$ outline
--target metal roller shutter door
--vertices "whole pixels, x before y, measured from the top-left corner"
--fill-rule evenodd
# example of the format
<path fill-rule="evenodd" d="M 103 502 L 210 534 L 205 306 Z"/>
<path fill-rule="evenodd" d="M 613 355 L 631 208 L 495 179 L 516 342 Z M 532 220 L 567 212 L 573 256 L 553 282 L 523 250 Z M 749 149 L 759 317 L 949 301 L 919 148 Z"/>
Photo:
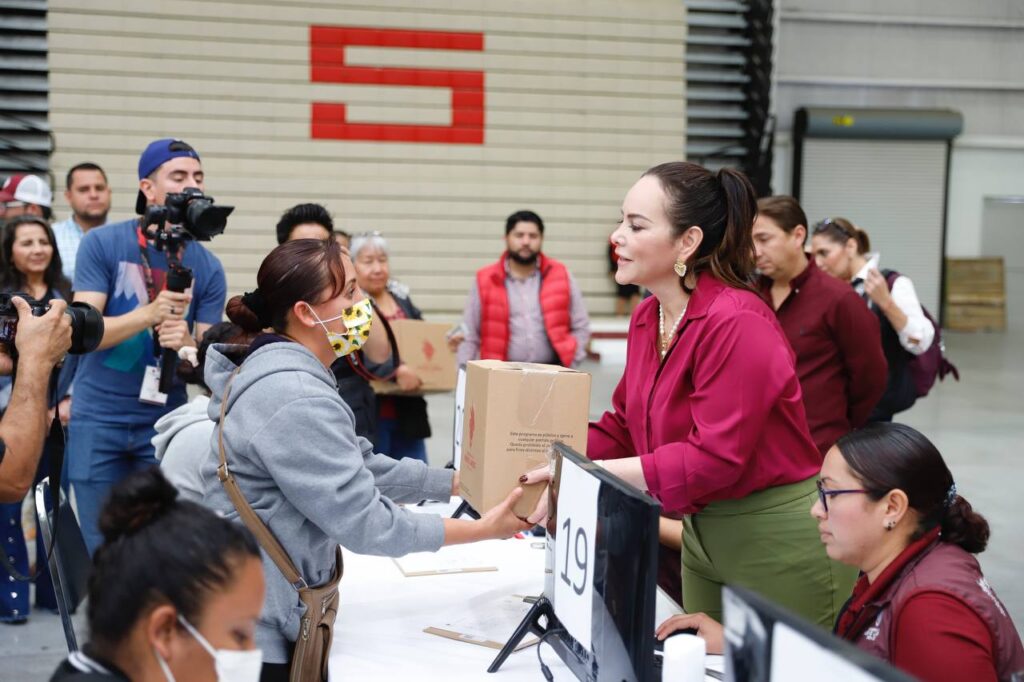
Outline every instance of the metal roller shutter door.
<path fill-rule="evenodd" d="M 803 151 L 801 202 L 812 226 L 826 217 L 843 216 L 866 231 L 870 237 L 872 251 L 881 252 L 881 267 L 898 270 L 912 279 L 922 304 L 934 314 L 939 314 L 940 306 L 943 247 L 943 227 L 948 147 L 945 141 L 916 141 L 840 139 L 805 139 Z"/>

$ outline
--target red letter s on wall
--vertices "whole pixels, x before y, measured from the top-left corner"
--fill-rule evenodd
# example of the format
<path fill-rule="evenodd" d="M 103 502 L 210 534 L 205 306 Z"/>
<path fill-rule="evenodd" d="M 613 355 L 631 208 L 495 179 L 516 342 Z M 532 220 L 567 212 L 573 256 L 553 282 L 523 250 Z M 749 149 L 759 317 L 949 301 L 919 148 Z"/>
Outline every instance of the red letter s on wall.
<path fill-rule="evenodd" d="M 312 104 L 311 136 L 315 139 L 329 139 L 456 144 L 483 144 L 485 107 L 484 76 L 483 71 L 466 71 L 408 68 L 350 66 L 345 64 L 345 48 L 351 46 L 483 51 L 483 33 L 461 33 L 415 30 L 311 26 L 310 41 L 311 82 L 430 87 L 446 87 L 451 89 L 452 126 L 367 123 L 351 123 L 347 121 L 346 104 L 318 102 Z"/>

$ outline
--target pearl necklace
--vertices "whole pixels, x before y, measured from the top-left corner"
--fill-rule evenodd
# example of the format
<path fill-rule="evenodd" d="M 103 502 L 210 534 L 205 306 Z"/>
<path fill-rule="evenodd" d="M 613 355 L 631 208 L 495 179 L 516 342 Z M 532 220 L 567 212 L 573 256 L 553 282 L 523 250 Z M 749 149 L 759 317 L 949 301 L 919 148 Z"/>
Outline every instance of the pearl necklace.
<path fill-rule="evenodd" d="M 686 307 L 684 307 L 675 321 L 667 338 L 665 336 L 665 318 L 663 306 L 659 305 L 659 339 L 661 348 L 660 352 L 662 359 L 666 356 L 672 340 L 675 335 L 681 321 L 685 315 Z"/>

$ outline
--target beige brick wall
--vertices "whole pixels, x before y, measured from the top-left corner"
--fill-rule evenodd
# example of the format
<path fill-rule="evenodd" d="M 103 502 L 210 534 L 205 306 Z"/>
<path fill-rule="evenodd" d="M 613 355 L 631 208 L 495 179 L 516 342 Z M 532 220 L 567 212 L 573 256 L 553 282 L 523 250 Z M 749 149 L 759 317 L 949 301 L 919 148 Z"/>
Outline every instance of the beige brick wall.
<path fill-rule="evenodd" d="M 684 144 L 684 6 L 677 0 L 594 1 L 400 0 L 209 1 L 49 0 L 50 116 L 56 147 L 51 166 L 59 179 L 72 164 L 91 159 L 107 169 L 115 193 L 112 220 L 131 216 L 137 182 L 135 171 L 139 152 L 152 139 L 166 135 L 184 138 L 202 154 L 209 192 L 220 202 L 238 206 L 225 233 L 210 245 L 225 265 L 231 292 L 252 288 L 258 263 L 275 244 L 273 224 L 287 207 L 307 200 L 326 204 L 347 231 L 380 230 L 392 241 L 392 274 L 412 287 L 414 300 L 429 313 L 444 316 L 460 311 L 474 271 L 501 254 L 504 216 L 523 207 L 537 211 L 547 223 L 545 252 L 567 261 L 582 287 L 592 314 L 611 312 L 613 287 L 606 274 L 605 245 L 625 191 L 643 169 L 657 162 L 681 158 Z M 311 102 L 345 102 L 350 121 L 448 126 L 451 117 L 449 89 L 310 82 L 310 25 L 344 26 L 484 33 L 483 52 L 364 47 L 348 47 L 345 60 L 352 65 L 484 71 L 487 115 L 483 144 L 431 144 L 312 139 Z"/>

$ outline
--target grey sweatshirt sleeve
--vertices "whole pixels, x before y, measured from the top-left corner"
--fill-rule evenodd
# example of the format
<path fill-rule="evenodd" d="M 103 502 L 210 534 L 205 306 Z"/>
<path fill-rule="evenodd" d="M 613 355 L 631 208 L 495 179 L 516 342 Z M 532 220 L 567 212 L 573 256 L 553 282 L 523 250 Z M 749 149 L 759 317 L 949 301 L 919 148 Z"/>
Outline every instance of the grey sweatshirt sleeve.
<path fill-rule="evenodd" d="M 372 449 L 372 444 L 364 438 L 360 438 L 359 443 L 361 447 L 364 463 L 373 475 L 377 486 L 381 493 L 395 502 L 404 503 L 413 503 L 425 499 L 447 503 L 450 499 L 454 470 L 432 468 L 420 461 L 409 458 L 397 460 L 382 454 L 375 454 Z"/>
<path fill-rule="evenodd" d="M 444 542 L 443 522 L 439 516 L 407 512 L 378 490 L 374 473 L 366 464 L 348 411 L 340 411 L 333 397 L 311 396 L 290 401 L 275 412 L 265 424 L 250 436 L 249 446 L 259 458 L 289 504 L 335 541 L 358 553 L 397 557 L 415 551 L 437 551 Z M 425 472 L 405 467 L 393 467 L 385 474 L 390 488 L 398 490 L 423 489 Z"/>

